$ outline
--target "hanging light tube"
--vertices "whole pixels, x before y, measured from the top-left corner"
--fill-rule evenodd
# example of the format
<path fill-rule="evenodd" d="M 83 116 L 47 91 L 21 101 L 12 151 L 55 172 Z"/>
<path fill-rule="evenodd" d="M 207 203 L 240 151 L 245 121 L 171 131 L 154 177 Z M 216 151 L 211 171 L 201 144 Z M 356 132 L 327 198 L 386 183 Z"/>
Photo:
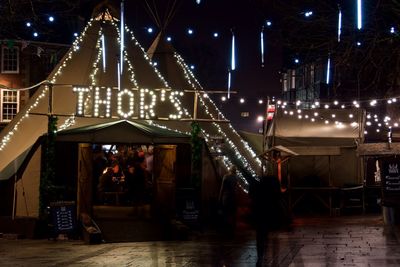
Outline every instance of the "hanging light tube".
<path fill-rule="evenodd" d="M 361 30 L 362 26 L 362 0 L 357 0 L 357 29 L 360 30 Z"/>
<path fill-rule="evenodd" d="M 231 84 L 231 71 L 228 71 L 228 92 L 227 97 L 229 100 L 230 96 Z"/>
<path fill-rule="evenodd" d="M 330 55 L 329 55 L 327 63 L 327 67 L 326 72 L 327 72 L 326 77 L 326 84 L 329 84 L 330 82 L 330 76 L 331 62 Z"/>
<path fill-rule="evenodd" d="M 342 25 L 342 13 L 340 8 L 339 7 L 338 20 L 338 33 L 337 31 L 338 37 L 338 42 L 340 42 L 341 35 Z"/>
<path fill-rule="evenodd" d="M 124 1 L 122 0 L 121 3 L 121 16 L 120 33 L 121 37 L 120 56 L 120 71 L 122 74 L 123 70 L 123 61 L 124 43 Z"/>
<path fill-rule="evenodd" d="M 121 88 L 121 69 L 119 61 L 117 66 L 118 74 L 118 89 L 120 92 Z"/>
<path fill-rule="evenodd" d="M 106 54 L 105 39 L 104 35 L 103 33 L 101 37 L 102 47 L 102 54 L 103 68 L 103 72 L 106 72 Z"/>
<path fill-rule="evenodd" d="M 262 27 L 260 36 L 260 40 L 261 56 L 261 62 L 263 68 L 264 66 L 264 27 Z"/>
<path fill-rule="evenodd" d="M 232 31 L 232 40 L 231 57 L 231 70 L 235 70 L 236 69 L 235 52 L 235 38 L 233 30 Z"/>

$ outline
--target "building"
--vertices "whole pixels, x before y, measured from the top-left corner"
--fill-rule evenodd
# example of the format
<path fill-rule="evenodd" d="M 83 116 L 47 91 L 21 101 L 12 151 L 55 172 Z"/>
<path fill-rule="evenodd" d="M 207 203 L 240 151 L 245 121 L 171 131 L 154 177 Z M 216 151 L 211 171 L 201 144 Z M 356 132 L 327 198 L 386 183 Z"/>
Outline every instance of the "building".
<path fill-rule="evenodd" d="M 9 88 L 27 88 L 45 79 L 70 47 L 70 45 L 19 40 L 1 40 L 1 61 L 0 84 L 0 129 L 4 128 L 15 116 L 21 108 L 23 108 L 34 91 L 22 90 L 12 90 Z"/>

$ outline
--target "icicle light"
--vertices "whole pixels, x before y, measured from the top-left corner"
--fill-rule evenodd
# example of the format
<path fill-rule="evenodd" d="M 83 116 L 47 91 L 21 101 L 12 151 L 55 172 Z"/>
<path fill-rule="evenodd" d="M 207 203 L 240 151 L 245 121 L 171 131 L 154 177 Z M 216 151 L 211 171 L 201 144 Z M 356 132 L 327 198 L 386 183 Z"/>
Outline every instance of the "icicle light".
<path fill-rule="evenodd" d="M 124 46 L 124 1 L 122 0 L 121 3 L 121 16 L 120 33 L 120 40 L 121 38 L 120 47 L 120 71 L 122 74 L 123 70 L 123 64 Z"/>
<path fill-rule="evenodd" d="M 260 35 L 260 41 L 261 57 L 261 66 L 264 67 L 264 27 L 262 27 Z"/>
<path fill-rule="evenodd" d="M 339 43 L 341 39 L 342 23 L 342 13 L 340 8 L 339 7 L 338 18 L 338 23 L 337 38 L 337 39 Z"/>
<path fill-rule="evenodd" d="M 232 71 L 236 69 L 236 65 L 235 52 L 235 36 L 233 30 L 232 31 L 232 35 L 231 52 L 231 69 Z"/>
<path fill-rule="evenodd" d="M 328 58 L 326 72 L 326 84 L 329 84 L 330 82 L 330 77 L 331 73 L 330 75 L 331 65 L 331 59 L 329 54 Z"/>
<path fill-rule="evenodd" d="M 357 0 L 357 29 L 360 30 L 362 29 L 362 0 Z"/>

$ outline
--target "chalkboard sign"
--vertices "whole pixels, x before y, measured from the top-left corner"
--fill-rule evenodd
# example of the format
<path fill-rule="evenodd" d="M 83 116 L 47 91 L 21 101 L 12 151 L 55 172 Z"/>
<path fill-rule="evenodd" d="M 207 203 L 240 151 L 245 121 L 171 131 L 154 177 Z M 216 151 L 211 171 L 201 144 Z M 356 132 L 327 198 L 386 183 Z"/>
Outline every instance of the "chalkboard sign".
<path fill-rule="evenodd" d="M 388 206 L 398 205 L 400 198 L 400 158 L 394 157 L 383 159 L 382 164 L 382 178 L 383 200 L 383 205 Z"/>
<path fill-rule="evenodd" d="M 54 231 L 57 233 L 68 233 L 72 232 L 75 228 L 76 224 L 76 206 L 74 201 L 57 201 L 59 202 L 54 202 L 50 203 L 51 214 L 52 220 L 54 227 Z"/>
<path fill-rule="evenodd" d="M 185 223 L 194 225 L 199 223 L 199 218 L 200 214 L 199 207 L 197 199 L 197 195 L 195 190 L 190 188 L 186 188 L 184 189 L 177 189 L 177 198 L 176 196 L 177 204 L 177 209 L 178 217 Z"/>

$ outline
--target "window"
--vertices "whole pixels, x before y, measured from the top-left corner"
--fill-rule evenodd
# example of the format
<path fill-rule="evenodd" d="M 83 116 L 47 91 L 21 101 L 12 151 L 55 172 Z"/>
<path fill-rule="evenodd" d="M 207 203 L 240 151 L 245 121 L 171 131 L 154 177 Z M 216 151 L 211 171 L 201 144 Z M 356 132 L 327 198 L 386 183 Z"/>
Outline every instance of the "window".
<path fill-rule="evenodd" d="M 5 90 L 6 89 L 2 90 L 1 91 L 1 103 L 0 101 L 1 107 L 1 122 L 8 122 L 12 120 L 17 113 L 19 109 L 19 92 L 17 91 Z"/>
<path fill-rule="evenodd" d="M 2 73 L 19 73 L 19 52 L 18 47 L 11 47 L 13 48 L 6 47 L 2 47 L 2 56 L 1 69 Z"/>

